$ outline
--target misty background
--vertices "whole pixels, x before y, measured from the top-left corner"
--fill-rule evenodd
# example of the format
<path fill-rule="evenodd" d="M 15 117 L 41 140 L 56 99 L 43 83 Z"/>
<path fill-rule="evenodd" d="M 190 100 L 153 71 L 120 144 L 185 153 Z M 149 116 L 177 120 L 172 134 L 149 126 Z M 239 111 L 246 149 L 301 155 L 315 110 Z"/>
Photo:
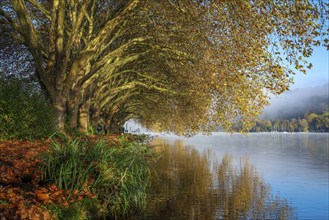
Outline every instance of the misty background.
<path fill-rule="evenodd" d="M 271 104 L 264 109 L 264 113 L 258 117 L 261 119 L 268 120 L 289 120 L 293 118 L 304 118 L 304 115 L 311 113 L 321 114 L 325 111 L 329 111 L 329 82 L 321 86 L 316 86 L 305 88 L 300 88 L 289 90 L 278 96 L 272 96 L 270 102 Z M 141 126 L 137 123 L 132 120 L 125 123 L 125 129 L 129 132 L 150 132 Z"/>
<path fill-rule="evenodd" d="M 266 119 L 271 120 L 282 119 L 302 118 L 307 113 L 313 113 L 320 114 L 325 111 L 329 111 L 329 83 L 326 83 L 325 85 L 313 87 L 293 89 L 285 92 L 278 96 L 272 96 L 270 102 L 271 104 L 264 109 L 264 113 L 259 117 L 262 119 Z"/>

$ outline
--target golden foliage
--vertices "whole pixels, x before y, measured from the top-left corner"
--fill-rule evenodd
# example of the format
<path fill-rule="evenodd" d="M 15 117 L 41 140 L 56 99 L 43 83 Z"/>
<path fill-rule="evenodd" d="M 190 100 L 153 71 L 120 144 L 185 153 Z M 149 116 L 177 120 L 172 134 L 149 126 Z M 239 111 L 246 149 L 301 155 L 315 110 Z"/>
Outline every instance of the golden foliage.
<path fill-rule="evenodd" d="M 268 101 L 268 93 L 279 94 L 288 89 L 294 73 L 292 67 L 303 73 L 313 66 L 305 61 L 312 53 L 313 47 L 321 45 L 328 48 L 328 4 L 323 1 L 299 0 L 289 0 L 221 1 L 217 0 L 205 1 L 182 0 L 172 1 L 135 0 L 127 2 L 118 0 L 113 6 L 107 5 L 105 1 L 80 1 L 76 3 L 63 1 L 57 5 L 38 3 L 28 4 L 24 1 L 15 2 L 5 1 L 1 6 L 0 14 L 26 41 L 29 49 L 34 57 L 41 82 L 49 93 L 58 116 L 58 127 L 63 128 L 65 111 L 75 112 L 71 120 L 76 122 L 78 109 L 85 107 L 87 112 L 92 112 L 96 119 L 101 115 L 111 123 L 120 126 L 129 119 L 135 119 L 147 127 L 184 134 L 192 134 L 199 131 L 209 131 L 219 124 L 229 132 L 236 123 L 242 124 L 244 132 L 249 129 Z M 29 16 L 39 21 L 34 24 Z M 11 14 L 20 15 L 16 17 Z"/>

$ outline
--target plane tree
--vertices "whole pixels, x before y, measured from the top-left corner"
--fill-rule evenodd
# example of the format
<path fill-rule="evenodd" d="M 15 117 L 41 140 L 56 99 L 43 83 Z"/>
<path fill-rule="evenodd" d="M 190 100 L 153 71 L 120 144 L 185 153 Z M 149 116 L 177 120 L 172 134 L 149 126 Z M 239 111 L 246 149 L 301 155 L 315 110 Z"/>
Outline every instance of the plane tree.
<path fill-rule="evenodd" d="M 153 15 L 156 28 L 162 32 L 155 38 L 169 47 L 175 48 L 181 52 L 179 58 L 173 59 L 169 56 L 163 57 L 169 67 L 171 73 L 179 72 L 176 81 L 182 82 L 176 91 L 186 82 L 185 92 L 179 91 L 181 95 L 171 96 L 167 94 L 163 94 L 152 102 L 142 99 L 143 103 L 138 111 L 138 121 L 148 127 L 155 127 L 161 130 L 192 133 L 202 130 L 209 131 L 219 124 L 226 130 L 231 131 L 236 127 L 246 131 L 254 124 L 257 117 L 268 102 L 270 93 L 277 95 L 288 89 L 293 80 L 292 76 L 298 71 L 306 73 L 306 69 L 313 66 L 306 61 L 312 53 L 313 47 L 321 45 L 328 47 L 328 4 L 322 1 L 197 1 L 181 0 L 163 2 L 157 5 L 152 5 L 152 12 L 156 12 L 157 7 L 161 7 L 164 12 Z M 163 65 L 159 69 L 166 70 Z"/>
<path fill-rule="evenodd" d="M 204 79 L 204 87 L 208 88 L 209 97 L 212 101 L 208 102 L 209 122 L 215 124 L 219 124 L 227 130 L 231 130 L 238 125 L 245 131 L 255 122 L 256 116 L 260 114 L 263 108 L 268 102 L 268 93 L 280 94 L 289 88 L 295 69 L 305 73 L 307 68 L 313 67 L 307 61 L 307 57 L 311 56 L 313 47 L 321 45 L 328 48 L 328 14 L 328 4 L 323 1 L 256 1 L 194 1 L 195 7 L 190 7 L 192 1 L 186 0 L 176 2 L 175 7 L 185 16 L 192 14 L 198 18 L 201 24 L 196 31 L 200 31 L 208 40 L 206 45 L 207 49 L 204 54 L 201 65 L 208 67 L 202 71 Z"/>
<path fill-rule="evenodd" d="M 11 38 L 23 43 L 33 56 L 38 80 L 48 95 L 57 115 L 57 126 L 63 130 L 65 116 L 71 116 L 70 123 L 72 127 L 81 126 L 85 131 L 91 120 L 97 120 L 101 114 L 118 126 L 128 119 L 133 118 L 147 126 L 169 131 L 191 133 L 202 130 L 210 130 L 219 123 L 228 131 L 238 123 L 247 131 L 268 101 L 268 93 L 279 94 L 288 89 L 293 72 L 287 65 L 291 65 L 304 73 L 307 63 L 304 59 L 311 55 L 313 47 L 322 44 L 328 47 L 328 4 L 322 1 L 295 0 L 272 1 L 268 0 L 238 1 L 223 1 L 213 0 L 205 1 L 183 0 L 177 1 L 137 0 L 65 1 L 5 0 L 0 3 L 0 18 L 11 34 Z"/>
<path fill-rule="evenodd" d="M 145 20 L 137 22 L 143 26 L 144 36 L 133 41 L 141 41 L 127 48 L 115 62 L 106 62 L 111 55 L 106 55 L 102 68 L 97 70 L 97 79 L 93 80 L 91 84 L 84 82 L 84 86 L 90 85 L 90 99 L 88 99 L 95 117 L 93 121 L 102 115 L 104 119 L 111 122 L 122 121 L 116 118 L 120 115 L 124 115 L 123 106 L 131 105 L 128 101 L 133 103 L 133 98 L 140 100 L 140 92 L 145 96 L 150 93 L 152 97 L 159 96 L 165 96 L 169 99 L 174 99 L 179 100 L 182 104 L 183 96 L 190 103 L 200 104 L 192 101 L 193 97 L 201 96 L 205 97 L 203 90 L 208 88 L 202 86 L 199 82 L 204 80 L 197 68 L 201 68 L 200 62 L 203 58 L 203 53 L 206 49 L 205 44 L 195 40 L 198 36 L 188 34 L 197 27 L 188 19 L 180 19 L 179 16 L 173 16 L 178 11 L 171 4 L 159 1 L 156 5 L 154 2 L 151 9 L 149 5 L 143 5 L 144 10 L 149 12 Z M 80 124 L 84 127 L 88 126 L 89 114 L 79 114 L 84 116 Z M 164 118 L 174 117 L 174 115 L 163 112 Z M 165 4 L 168 7 L 166 16 L 162 14 Z M 199 92 L 192 97 L 191 94 L 198 87 Z M 121 65 L 115 65 L 121 62 L 121 58 L 126 61 Z M 205 38 L 200 35 L 199 41 L 205 41 Z M 130 115 L 138 115 L 136 112 L 132 113 L 130 109 Z M 169 10 L 171 10 L 172 16 L 168 16 Z M 185 113 L 189 105 L 183 108 Z M 120 127 L 116 122 L 113 126 Z M 189 44 L 194 40 L 194 46 Z M 137 17 L 133 17 L 135 23 Z M 203 98 L 203 103 L 207 100 Z M 163 106 L 162 103 L 156 103 Z M 181 24 L 180 28 L 176 27 Z"/>
<path fill-rule="evenodd" d="M 174 60 L 178 57 L 188 55 L 181 52 L 181 48 L 175 48 L 179 42 L 179 35 L 175 35 L 179 30 L 169 33 L 172 28 L 177 28 L 178 18 L 172 24 L 170 19 L 162 20 L 156 17 L 162 9 L 160 1 L 153 4 L 159 6 L 155 11 L 152 7 L 152 1 L 142 3 L 138 0 L 128 1 L 79 1 L 81 2 L 57 0 L 51 1 L 13 0 L 11 1 L 2 1 L 0 10 L 1 20 L 5 25 L 8 35 L 18 43 L 24 44 L 33 57 L 36 70 L 35 73 L 51 102 L 57 115 L 57 125 L 59 129 L 64 129 L 64 119 L 68 116 L 71 127 L 78 127 L 78 121 L 85 132 L 88 123 L 88 119 L 91 111 L 97 114 L 106 104 L 108 111 L 117 111 L 110 106 L 117 102 L 114 97 L 122 99 L 120 91 L 125 91 L 138 87 L 165 92 L 176 93 L 167 82 L 161 82 L 158 70 L 153 66 L 153 76 L 143 68 L 146 64 L 141 61 L 146 59 L 150 63 L 157 63 L 171 56 Z M 175 38 L 176 42 L 169 44 Z M 133 63 L 139 67 L 134 66 L 128 63 Z M 170 74 L 164 78 L 169 79 Z M 187 32 L 179 31 L 186 34 Z"/>
<path fill-rule="evenodd" d="M 148 111 L 149 119 L 160 118 L 160 115 L 167 119 L 176 117 L 172 111 L 164 111 L 165 107 L 175 108 L 177 112 L 178 105 L 186 115 L 193 113 L 195 115 L 197 108 L 201 108 L 200 103 L 193 101 L 200 96 L 204 96 L 205 92 L 201 92 L 202 87 L 193 97 L 191 94 L 193 89 L 200 86 L 196 81 L 196 77 L 191 74 L 184 75 L 189 71 L 176 68 L 176 71 L 173 71 L 169 61 L 165 59 L 158 59 L 156 55 L 159 51 L 151 49 L 153 51 L 146 54 L 143 58 L 130 63 L 118 69 L 112 74 L 107 74 L 102 78 L 93 91 L 92 102 L 93 108 L 98 110 L 97 116 L 103 115 L 101 117 L 117 127 L 121 127 L 126 120 L 133 117 L 138 119 L 141 112 Z M 165 57 L 177 58 L 174 54 L 169 55 L 167 53 Z M 187 111 L 192 105 L 196 105 L 193 111 Z M 160 110 L 156 112 L 152 105 L 160 107 Z M 206 99 L 202 99 L 204 104 Z M 180 62 L 184 62 L 181 58 Z M 189 106 L 186 102 L 190 102 Z M 175 103 L 175 106 L 170 106 Z M 152 117 L 153 114 L 157 117 Z"/>
<path fill-rule="evenodd" d="M 128 47 L 136 42 L 121 41 L 117 40 L 127 34 L 124 23 L 127 18 L 138 5 L 139 0 L 129 1 L 72 1 L 56 0 L 52 1 L 16 0 L 11 1 L 2 1 L 0 11 L 1 19 L 12 28 L 12 30 L 19 38 L 33 56 L 37 75 L 40 83 L 45 89 L 55 110 L 57 118 L 56 124 L 60 130 L 64 129 L 65 116 L 70 109 L 75 115 L 77 106 L 83 97 L 82 84 L 92 80 L 96 73 L 92 66 L 97 66 L 98 63 L 107 62 L 111 62 L 111 60 L 104 61 L 104 57 L 111 52 L 114 58 L 117 51 L 121 46 Z M 132 35 L 133 30 L 129 30 Z"/>

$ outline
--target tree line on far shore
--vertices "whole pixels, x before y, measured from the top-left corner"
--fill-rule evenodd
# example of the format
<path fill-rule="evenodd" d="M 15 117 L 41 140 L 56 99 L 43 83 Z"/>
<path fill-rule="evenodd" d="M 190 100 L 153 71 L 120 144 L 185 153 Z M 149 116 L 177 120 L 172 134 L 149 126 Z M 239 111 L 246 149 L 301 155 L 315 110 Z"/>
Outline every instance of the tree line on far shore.
<path fill-rule="evenodd" d="M 256 125 L 249 132 L 329 132 L 329 111 L 325 111 L 321 114 L 311 113 L 306 113 L 303 118 L 295 118 L 284 120 L 261 120 L 257 121 Z"/>

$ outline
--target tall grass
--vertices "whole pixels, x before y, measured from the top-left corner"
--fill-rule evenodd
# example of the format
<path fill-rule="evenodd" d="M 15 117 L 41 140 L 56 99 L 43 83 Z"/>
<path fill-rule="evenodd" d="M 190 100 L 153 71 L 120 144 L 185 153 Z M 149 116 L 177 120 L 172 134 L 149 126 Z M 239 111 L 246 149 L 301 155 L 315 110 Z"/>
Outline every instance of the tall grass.
<path fill-rule="evenodd" d="M 132 212 L 143 207 L 146 199 L 147 187 L 149 186 L 150 170 L 150 162 L 154 157 L 152 152 L 146 145 L 133 142 L 122 139 L 115 145 L 108 146 L 105 140 L 91 140 L 87 138 L 81 139 L 69 140 L 66 138 L 54 138 L 49 152 L 43 155 L 42 163 L 43 179 L 48 181 L 53 182 L 63 189 L 74 191 L 88 190 L 96 195 L 95 203 L 98 203 L 99 214 L 104 216 L 108 215 L 117 217 L 129 215 Z"/>

